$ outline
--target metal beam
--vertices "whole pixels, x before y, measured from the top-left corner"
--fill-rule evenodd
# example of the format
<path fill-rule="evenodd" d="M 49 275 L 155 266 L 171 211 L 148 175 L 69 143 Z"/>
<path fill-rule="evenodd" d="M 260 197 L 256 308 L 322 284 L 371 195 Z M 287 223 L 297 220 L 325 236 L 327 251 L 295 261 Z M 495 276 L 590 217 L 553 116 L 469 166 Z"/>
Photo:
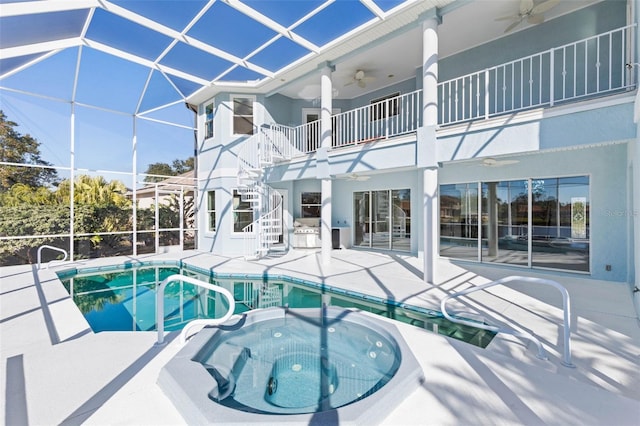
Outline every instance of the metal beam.
<path fill-rule="evenodd" d="M 0 9 L 0 17 L 7 17 L 57 12 L 86 9 L 100 7 L 100 2 L 97 0 L 52 0 L 48 1 L 32 1 L 8 3 L 3 3 Z"/>

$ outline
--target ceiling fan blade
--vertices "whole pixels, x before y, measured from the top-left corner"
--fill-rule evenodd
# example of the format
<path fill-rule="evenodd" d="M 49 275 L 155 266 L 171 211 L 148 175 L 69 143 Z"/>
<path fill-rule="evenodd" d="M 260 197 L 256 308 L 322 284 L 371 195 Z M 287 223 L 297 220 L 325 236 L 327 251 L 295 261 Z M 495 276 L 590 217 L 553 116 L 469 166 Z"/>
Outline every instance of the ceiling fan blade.
<path fill-rule="evenodd" d="M 527 19 L 527 21 L 529 24 L 536 25 L 540 24 L 544 22 L 545 18 L 543 14 L 533 14 L 535 15 L 530 15 Z"/>
<path fill-rule="evenodd" d="M 358 80 L 358 85 L 360 88 L 364 88 L 366 87 L 366 83 L 365 81 L 361 79 L 362 80 Z"/>
<path fill-rule="evenodd" d="M 560 2 L 560 0 L 548 0 L 544 2 L 537 5 L 532 8 L 531 13 L 533 15 L 545 13 L 547 11 L 558 5 Z"/>
<path fill-rule="evenodd" d="M 355 83 L 355 81 L 351 80 L 353 81 L 350 81 L 346 83 L 345 83 L 343 87 L 346 87 L 351 85 Z"/>
<path fill-rule="evenodd" d="M 510 25 L 505 29 L 504 33 L 507 33 L 514 29 L 514 28 L 522 22 L 522 19 L 519 19 L 519 20 L 515 22 Z"/>

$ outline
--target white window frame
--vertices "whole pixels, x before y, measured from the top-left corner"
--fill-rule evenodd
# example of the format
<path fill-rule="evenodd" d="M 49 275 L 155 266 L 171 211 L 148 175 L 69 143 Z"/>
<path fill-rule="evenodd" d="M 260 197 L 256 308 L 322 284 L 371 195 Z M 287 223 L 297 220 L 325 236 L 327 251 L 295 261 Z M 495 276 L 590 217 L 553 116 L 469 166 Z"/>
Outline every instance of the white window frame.
<path fill-rule="evenodd" d="M 217 191 L 213 190 L 206 191 L 207 196 L 207 200 L 206 221 L 207 221 L 206 226 L 207 232 L 215 233 L 217 229 L 217 223 L 216 210 L 215 206 L 216 202 L 215 196 Z M 212 225 L 211 218 L 212 213 L 214 215 L 213 224 L 213 228 L 212 230 L 211 223 Z M 210 202 L 212 198 L 210 197 L 211 193 L 213 196 L 213 209 Z"/>
<path fill-rule="evenodd" d="M 318 210 L 321 211 L 322 203 L 322 201 L 321 192 L 317 191 L 305 191 L 300 194 L 300 216 L 301 218 L 305 218 L 304 213 L 304 207 L 318 207 Z M 318 194 L 319 196 L 319 203 L 303 203 L 303 199 L 305 194 Z M 319 216 L 316 217 L 320 217 L 320 214 Z"/>
<path fill-rule="evenodd" d="M 252 95 L 231 95 L 230 99 L 231 121 L 231 125 L 230 127 L 232 136 L 250 136 L 255 133 L 256 111 L 256 96 Z M 248 134 L 235 132 L 235 120 L 236 116 L 235 111 L 235 99 L 246 99 L 251 100 L 252 112 L 251 116 L 252 132 Z M 238 115 L 238 117 L 250 117 L 243 115 Z"/>
<path fill-rule="evenodd" d="M 215 114 L 215 101 L 211 101 L 204 104 L 204 139 L 214 138 L 215 133 L 215 128 L 214 124 Z M 209 116 L 208 112 L 208 108 L 211 108 L 211 115 Z M 211 129 L 209 133 L 209 128 Z"/>

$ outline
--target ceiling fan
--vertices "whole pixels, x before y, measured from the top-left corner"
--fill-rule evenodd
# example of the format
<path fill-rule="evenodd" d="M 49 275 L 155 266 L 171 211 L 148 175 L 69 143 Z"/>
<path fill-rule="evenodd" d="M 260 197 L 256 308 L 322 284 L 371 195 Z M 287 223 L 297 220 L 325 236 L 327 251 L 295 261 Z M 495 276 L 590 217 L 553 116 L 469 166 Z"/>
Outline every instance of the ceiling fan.
<path fill-rule="evenodd" d="M 361 88 L 365 88 L 368 82 L 375 80 L 375 77 L 369 76 L 366 75 L 364 70 L 359 69 L 355 73 L 351 80 L 344 85 L 345 87 L 351 85 L 355 83 L 356 84 Z"/>
<path fill-rule="evenodd" d="M 535 25 L 542 23 L 545 20 L 544 13 L 548 11 L 560 3 L 560 0 L 546 0 L 536 5 L 533 0 L 521 0 L 518 14 L 496 18 L 496 21 L 505 20 L 514 20 L 505 30 L 505 33 L 509 32 L 525 20 L 530 24 Z"/>
<path fill-rule="evenodd" d="M 481 164 L 484 166 L 489 167 L 498 167 L 511 164 L 515 164 L 519 163 L 519 160 L 500 160 L 490 157 L 483 159 Z"/>

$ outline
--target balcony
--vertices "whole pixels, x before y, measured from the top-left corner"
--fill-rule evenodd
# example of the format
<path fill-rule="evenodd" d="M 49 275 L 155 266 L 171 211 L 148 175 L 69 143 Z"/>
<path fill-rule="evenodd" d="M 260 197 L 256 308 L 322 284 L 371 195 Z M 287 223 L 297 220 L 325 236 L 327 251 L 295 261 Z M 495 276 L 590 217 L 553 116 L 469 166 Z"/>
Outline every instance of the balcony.
<path fill-rule="evenodd" d="M 443 82 L 438 83 L 439 125 L 444 126 L 474 120 L 483 119 L 533 108 L 544 107 L 606 95 L 632 89 L 635 85 L 632 71 L 627 67 L 630 45 L 635 26 L 627 26 L 585 39 Z"/>
<path fill-rule="evenodd" d="M 476 120 L 481 120 L 534 108 L 546 107 L 598 97 L 630 90 L 635 87 L 634 72 L 627 66 L 631 40 L 636 26 L 627 26 L 532 55 L 442 82 L 438 83 L 438 123 L 440 127 Z M 332 116 L 332 150 L 391 138 L 414 132 L 422 125 L 422 90 L 415 91 Z M 290 158 L 315 152 L 321 144 L 319 120 L 295 127 L 273 124 L 266 126 L 262 130 L 285 153 L 283 157 Z"/>

